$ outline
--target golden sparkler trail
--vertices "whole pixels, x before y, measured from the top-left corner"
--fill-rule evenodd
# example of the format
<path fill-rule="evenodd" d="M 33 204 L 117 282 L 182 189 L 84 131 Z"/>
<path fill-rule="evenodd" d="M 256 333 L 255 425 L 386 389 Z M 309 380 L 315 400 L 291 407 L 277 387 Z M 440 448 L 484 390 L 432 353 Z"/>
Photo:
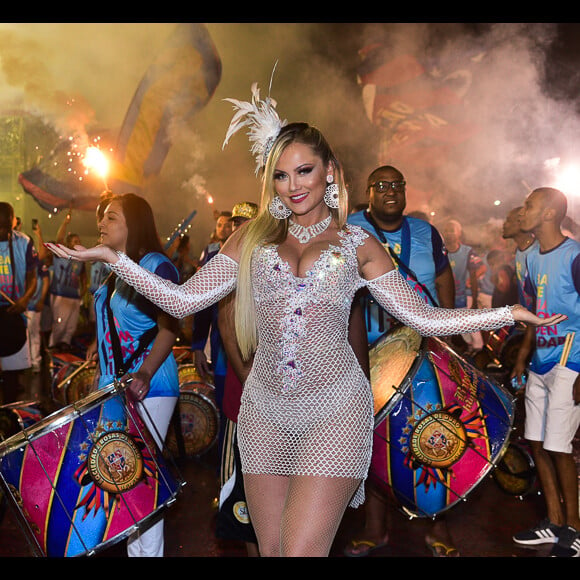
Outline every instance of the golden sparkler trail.
<path fill-rule="evenodd" d="M 103 181 L 107 189 L 107 183 L 106 179 L 108 174 L 110 165 L 109 161 L 100 148 L 93 146 L 87 148 L 84 158 L 82 161 L 83 165 L 87 168 L 87 172 L 92 171 L 98 175 Z"/>

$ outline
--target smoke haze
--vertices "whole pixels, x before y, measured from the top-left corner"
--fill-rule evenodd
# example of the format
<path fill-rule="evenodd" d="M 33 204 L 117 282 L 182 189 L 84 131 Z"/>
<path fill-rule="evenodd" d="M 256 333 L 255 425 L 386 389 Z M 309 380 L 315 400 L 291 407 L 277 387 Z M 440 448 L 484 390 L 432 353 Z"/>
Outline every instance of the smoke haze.
<path fill-rule="evenodd" d="M 365 176 L 376 166 L 382 131 L 367 118 L 356 73 L 361 59 L 357 51 L 373 42 L 381 42 L 392 56 L 409 53 L 426 62 L 461 62 L 464 55 L 484 55 L 476 63 L 461 114 L 479 126 L 478 134 L 454 149 L 442 165 L 427 169 L 399 165 L 396 158 L 389 160 L 403 171 L 409 184 L 428 194 L 426 199 L 408 199 L 408 209 L 434 208 L 439 219 L 452 214 L 468 228 L 492 220 L 502 220 L 511 207 L 521 204 L 530 188 L 554 184 L 555 172 L 544 164 L 548 160 L 573 161 L 578 152 L 578 112 L 574 102 L 551 90 L 545 74 L 546 59 L 557 37 L 557 26 L 541 24 L 421 24 L 211 23 L 207 26 L 222 62 L 222 79 L 210 103 L 190 120 L 171 127 L 173 146 L 160 174 L 149 182 L 143 192 L 154 208 L 160 233 L 164 236 L 195 208 L 198 212 L 191 231 L 195 255 L 200 251 L 213 227 L 213 209 L 228 210 L 239 200 L 258 201 L 260 186 L 244 132 L 237 133 L 223 152 L 222 142 L 232 115 L 232 107 L 223 98 L 249 99 L 251 82 L 257 81 L 263 95 L 267 93 L 273 66 L 278 62 L 271 89 L 281 116 L 291 121 L 305 120 L 323 130 L 345 167 L 353 201 L 365 201 Z M 23 110 L 41 116 L 59 132 L 99 131 L 115 133 L 122 123 L 132 96 L 145 71 L 174 28 L 173 23 L 0 24 L 0 109 Z M 87 217 L 87 228 L 94 228 L 92 215 Z M 207 193 L 215 200 L 213 206 L 207 202 Z M 499 207 L 492 204 L 495 199 L 503 200 Z"/>

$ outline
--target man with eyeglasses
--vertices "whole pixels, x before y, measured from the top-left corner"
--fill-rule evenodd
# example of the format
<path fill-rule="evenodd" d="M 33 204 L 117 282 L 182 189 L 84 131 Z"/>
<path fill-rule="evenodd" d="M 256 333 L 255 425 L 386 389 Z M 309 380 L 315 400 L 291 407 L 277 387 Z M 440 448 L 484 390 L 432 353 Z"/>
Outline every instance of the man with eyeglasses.
<path fill-rule="evenodd" d="M 367 180 L 368 208 L 352 214 L 347 219 L 348 223 L 360 226 L 376 237 L 391 254 L 400 272 L 412 287 L 429 303 L 450 308 L 454 308 L 455 290 L 453 275 L 442 238 L 437 229 L 425 220 L 404 215 L 406 204 L 406 184 L 403 174 L 397 169 L 391 166 L 382 166 L 372 171 Z M 375 303 L 372 297 L 368 297 L 365 304 L 369 345 L 391 328 L 393 319 Z"/>
<path fill-rule="evenodd" d="M 453 274 L 442 238 L 436 228 L 423 219 L 404 215 L 406 204 L 406 183 L 403 174 L 393 166 L 385 165 L 377 168 L 371 172 L 367 179 L 368 207 L 349 216 L 346 222 L 360 226 L 377 238 L 391 255 L 400 272 L 411 286 L 429 303 L 453 309 L 455 300 L 455 285 Z M 380 492 L 369 486 L 365 510 L 365 539 L 354 539 L 345 550 L 345 555 L 353 557 L 367 556 L 373 551 L 386 545 L 388 541 L 387 501 Z M 374 301 L 372 296 L 363 292 L 361 296 L 367 327 L 368 345 L 372 344 L 389 330 L 396 321 Z M 425 539 L 434 556 L 459 556 L 458 551 L 454 548 L 444 517 L 434 523 Z"/>

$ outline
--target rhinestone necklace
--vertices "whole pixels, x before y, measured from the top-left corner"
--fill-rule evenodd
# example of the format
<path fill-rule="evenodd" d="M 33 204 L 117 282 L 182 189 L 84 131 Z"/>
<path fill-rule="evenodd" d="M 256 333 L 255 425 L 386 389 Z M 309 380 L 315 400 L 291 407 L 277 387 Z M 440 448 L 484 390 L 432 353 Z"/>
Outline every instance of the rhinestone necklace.
<path fill-rule="evenodd" d="M 290 220 L 290 225 L 287 231 L 298 240 L 303 245 L 326 230 L 330 224 L 332 216 L 330 215 L 322 221 L 307 227 L 302 226 Z"/>

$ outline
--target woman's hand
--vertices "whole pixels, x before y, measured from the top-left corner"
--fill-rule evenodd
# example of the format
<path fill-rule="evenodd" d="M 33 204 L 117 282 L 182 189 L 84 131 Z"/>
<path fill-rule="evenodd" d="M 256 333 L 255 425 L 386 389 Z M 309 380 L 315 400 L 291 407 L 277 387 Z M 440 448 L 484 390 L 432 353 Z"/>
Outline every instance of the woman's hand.
<path fill-rule="evenodd" d="M 133 379 L 128 386 L 128 390 L 136 401 L 142 401 L 148 394 L 150 387 L 150 381 L 151 377 L 148 373 L 138 370 L 138 371 L 126 374 L 119 380 L 123 383 L 129 378 Z"/>
<path fill-rule="evenodd" d="M 80 245 L 76 245 L 73 250 L 61 244 L 49 243 L 45 243 L 44 246 L 57 256 L 62 258 L 71 259 L 84 262 L 93 262 L 98 261 L 106 263 L 116 263 L 118 259 L 116 252 L 110 247 L 103 244 L 98 245 L 91 248 L 86 248 Z"/>
<path fill-rule="evenodd" d="M 562 321 L 567 320 L 568 316 L 561 314 L 556 314 L 546 318 L 541 318 L 531 312 L 521 305 L 518 304 L 512 307 L 512 313 L 513 317 L 516 322 L 521 322 L 535 326 L 549 326 L 557 324 Z"/>

